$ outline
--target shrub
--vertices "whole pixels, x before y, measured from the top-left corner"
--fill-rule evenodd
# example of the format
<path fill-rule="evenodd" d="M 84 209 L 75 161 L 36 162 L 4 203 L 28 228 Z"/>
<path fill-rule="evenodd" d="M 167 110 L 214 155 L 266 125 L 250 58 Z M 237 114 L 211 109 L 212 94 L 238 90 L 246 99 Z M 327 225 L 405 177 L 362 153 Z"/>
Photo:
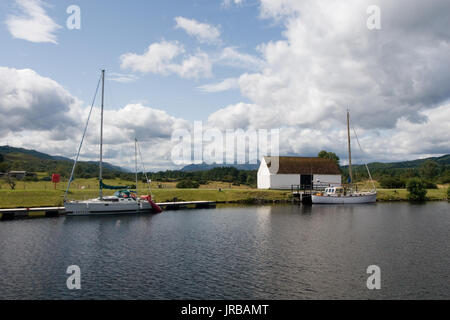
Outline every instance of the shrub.
<path fill-rule="evenodd" d="M 28 175 L 26 176 L 21 180 L 26 181 L 32 181 L 34 182 L 39 181 L 39 180 L 36 175 Z"/>
<path fill-rule="evenodd" d="M 406 187 L 409 193 L 408 195 L 408 199 L 412 201 L 422 201 L 426 200 L 426 196 L 427 192 L 425 184 L 421 179 L 417 178 L 413 178 L 409 180 L 408 179 L 407 185 Z"/>
<path fill-rule="evenodd" d="M 447 189 L 447 200 L 450 200 L 450 185 Z"/>
<path fill-rule="evenodd" d="M 399 179 L 398 179 L 391 177 L 382 177 L 379 182 L 381 187 L 384 188 L 388 189 L 405 188 L 405 182 Z"/>
<path fill-rule="evenodd" d="M 178 182 L 176 186 L 178 188 L 199 188 L 200 184 L 196 181 L 188 180 L 183 180 L 179 182 Z"/>
<path fill-rule="evenodd" d="M 426 189 L 436 189 L 438 188 L 436 184 L 434 182 L 428 181 L 424 180 L 426 181 L 423 181 L 424 184 Z"/>
<path fill-rule="evenodd" d="M 52 181 L 52 178 L 48 176 L 45 176 L 40 179 L 42 181 Z"/>

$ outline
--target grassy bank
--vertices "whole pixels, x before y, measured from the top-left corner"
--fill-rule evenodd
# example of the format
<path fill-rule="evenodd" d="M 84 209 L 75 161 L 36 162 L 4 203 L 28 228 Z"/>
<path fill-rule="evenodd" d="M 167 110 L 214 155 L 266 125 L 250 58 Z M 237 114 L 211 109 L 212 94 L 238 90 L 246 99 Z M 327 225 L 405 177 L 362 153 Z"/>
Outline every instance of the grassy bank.
<path fill-rule="evenodd" d="M 164 202 L 173 201 L 175 197 L 179 201 L 188 201 L 199 200 L 225 202 L 251 202 L 256 200 L 271 201 L 277 201 L 289 199 L 290 192 L 282 191 L 247 189 L 225 189 L 221 191 L 217 190 L 201 189 L 177 189 L 156 189 L 152 191 L 154 197 L 157 202 Z M 17 190 L 13 191 L 5 190 L 0 190 L 0 208 L 28 207 L 49 206 L 62 206 L 64 190 L 49 190 L 45 191 L 37 190 Z M 99 192 L 91 190 L 76 190 L 70 194 L 69 198 L 72 199 L 82 200 L 97 197 Z M 105 192 L 109 196 L 112 192 Z"/>
<path fill-rule="evenodd" d="M 406 189 L 378 189 L 377 201 L 407 201 L 407 197 L 408 193 Z M 427 189 L 427 200 L 432 201 L 447 200 L 446 192 L 446 188 L 441 188 L 437 189 Z"/>
<path fill-rule="evenodd" d="M 152 182 L 152 191 L 156 201 L 161 202 L 173 201 L 174 197 L 179 201 L 187 201 L 200 200 L 224 202 L 254 202 L 259 200 L 264 201 L 282 201 L 289 200 L 291 196 L 289 191 L 267 190 L 250 189 L 246 186 L 233 186 L 228 183 L 215 182 L 207 185 L 203 185 L 198 189 L 176 189 L 173 183 L 164 183 Z M 53 185 L 49 182 L 18 182 L 15 190 L 10 190 L 8 186 L 3 183 L 0 190 L 0 208 L 28 207 L 49 206 L 62 206 L 64 191 L 67 183 L 59 183 L 55 191 Z M 80 179 L 73 182 L 69 196 L 70 199 L 82 200 L 92 198 L 98 196 L 97 183 L 94 179 Z M 378 189 L 378 201 L 407 201 L 407 191 L 403 189 L 391 190 L 393 189 Z M 428 190 L 427 196 L 428 200 L 446 200 L 446 186 L 441 186 L 441 188 Z M 108 184 L 123 185 L 132 184 L 132 182 L 116 180 L 104 182 Z M 105 195 L 111 195 L 115 191 L 105 190 Z M 144 184 L 139 183 L 140 190 L 145 190 Z"/>

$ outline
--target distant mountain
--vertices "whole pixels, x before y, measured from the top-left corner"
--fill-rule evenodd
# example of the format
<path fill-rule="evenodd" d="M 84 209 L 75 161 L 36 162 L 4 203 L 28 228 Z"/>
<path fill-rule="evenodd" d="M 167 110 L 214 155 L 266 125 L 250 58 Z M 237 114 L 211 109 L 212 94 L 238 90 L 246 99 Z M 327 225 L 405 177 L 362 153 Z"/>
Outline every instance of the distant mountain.
<path fill-rule="evenodd" d="M 374 169 L 415 169 L 419 168 L 422 164 L 428 160 L 432 160 L 441 165 L 450 165 L 450 154 L 439 157 L 432 157 L 423 159 L 419 159 L 407 161 L 393 162 L 388 163 L 376 162 L 369 163 L 368 165 L 371 170 Z M 192 164 L 184 167 L 179 171 L 187 172 L 191 172 L 204 171 L 219 167 L 234 167 L 240 170 L 258 170 L 260 164 L 259 160 L 257 164 L 205 164 L 207 163 L 199 164 Z M 356 164 L 352 166 L 354 169 L 363 168 L 365 165 Z M 340 166 L 345 169 L 349 167 L 347 166 Z"/>
<path fill-rule="evenodd" d="M 450 154 L 439 157 L 431 157 L 423 159 L 419 159 L 407 161 L 393 162 L 388 163 L 374 162 L 368 164 L 369 169 L 416 169 L 420 167 L 424 163 L 429 160 L 433 161 L 441 165 L 450 165 Z M 365 165 L 353 165 L 354 168 L 362 167 Z M 348 166 L 342 166 L 342 168 L 348 168 Z"/>
<path fill-rule="evenodd" d="M 40 152 L 33 150 L 26 149 L 22 148 L 18 148 L 9 146 L 0 146 L 0 153 L 4 155 L 13 154 L 19 154 L 28 155 L 39 159 L 52 160 L 70 160 L 69 158 L 58 156 L 53 156 Z"/>
<path fill-rule="evenodd" d="M 187 172 L 193 172 L 210 170 L 214 168 L 223 167 L 234 167 L 238 169 L 239 170 L 258 170 L 260 164 L 259 160 L 257 164 L 205 164 L 207 163 L 199 164 L 194 164 L 188 165 L 182 168 L 180 171 Z"/>
<path fill-rule="evenodd" d="M 29 171 L 46 171 L 45 168 L 53 169 L 59 165 L 65 167 L 73 165 L 73 160 L 69 158 L 61 156 L 54 156 L 34 150 L 19 148 L 8 146 L 0 146 L 0 154 L 3 154 L 5 162 L 9 162 L 14 164 L 14 169 L 21 169 Z M 106 170 L 125 172 L 129 172 L 128 170 L 105 162 L 103 162 L 103 166 Z M 93 166 L 98 166 L 98 161 L 79 161 L 80 164 L 84 163 Z M 23 166 L 23 168 L 19 168 L 18 166 Z"/>

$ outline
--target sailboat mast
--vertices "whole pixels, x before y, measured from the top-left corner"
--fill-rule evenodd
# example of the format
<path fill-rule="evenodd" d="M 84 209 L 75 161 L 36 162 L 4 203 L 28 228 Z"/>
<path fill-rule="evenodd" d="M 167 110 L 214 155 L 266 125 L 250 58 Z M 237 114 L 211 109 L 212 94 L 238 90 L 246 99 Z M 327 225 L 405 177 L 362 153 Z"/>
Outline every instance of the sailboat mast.
<path fill-rule="evenodd" d="M 103 198 L 102 185 L 102 170 L 103 144 L 103 119 L 104 99 L 104 90 L 105 74 L 105 70 L 102 70 L 102 88 L 101 109 L 101 114 L 100 135 L 100 151 L 99 172 L 99 198 L 101 199 Z"/>
<path fill-rule="evenodd" d="M 138 196 L 138 177 L 137 160 L 137 138 L 135 138 L 135 174 L 136 190 L 136 196 Z"/>
<path fill-rule="evenodd" d="M 351 152 L 351 148 L 350 133 L 350 124 L 349 126 L 350 119 L 349 110 L 347 110 L 347 124 L 348 142 L 348 146 L 349 164 L 349 169 L 350 183 L 353 183 L 352 172 Z"/>

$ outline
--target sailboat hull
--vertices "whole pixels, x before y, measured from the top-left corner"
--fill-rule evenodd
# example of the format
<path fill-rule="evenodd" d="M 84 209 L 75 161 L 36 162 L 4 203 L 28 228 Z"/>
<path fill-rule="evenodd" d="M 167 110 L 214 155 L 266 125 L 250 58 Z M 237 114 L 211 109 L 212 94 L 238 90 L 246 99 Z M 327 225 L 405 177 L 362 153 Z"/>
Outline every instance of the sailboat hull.
<path fill-rule="evenodd" d="M 346 196 L 324 195 L 312 195 L 312 203 L 315 204 L 352 204 L 371 203 L 375 203 L 377 194 L 375 191 L 370 193 L 356 194 Z"/>
<path fill-rule="evenodd" d="M 74 201 L 65 203 L 65 209 L 67 216 L 78 216 L 101 215 L 127 214 L 150 213 L 154 212 L 153 211 L 152 207 L 148 202 L 144 201 L 115 202 L 103 201 Z"/>

